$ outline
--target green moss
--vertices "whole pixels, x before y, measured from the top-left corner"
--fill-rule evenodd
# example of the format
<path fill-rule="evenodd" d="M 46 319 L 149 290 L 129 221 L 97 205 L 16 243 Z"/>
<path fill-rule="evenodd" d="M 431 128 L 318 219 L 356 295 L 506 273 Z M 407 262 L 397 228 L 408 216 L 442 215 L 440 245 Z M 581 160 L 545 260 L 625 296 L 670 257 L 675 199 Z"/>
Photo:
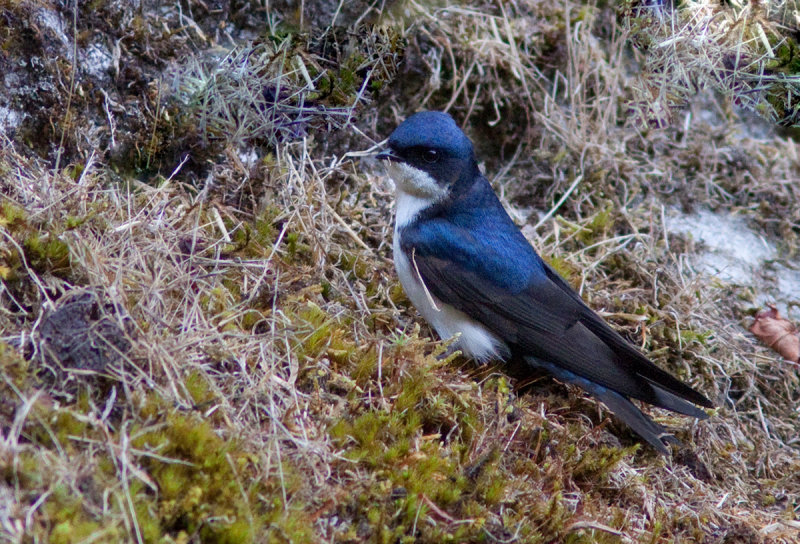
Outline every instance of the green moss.
<path fill-rule="evenodd" d="M 376 475 L 376 479 L 354 507 L 362 513 L 357 516 L 369 520 L 371 534 L 379 541 L 415 541 L 442 542 L 473 538 L 479 533 L 488 510 L 505 496 L 507 481 L 499 467 L 499 454 L 494 450 L 479 468 L 463 466 L 462 457 L 468 453 L 475 429 L 479 424 L 474 409 L 449 388 L 443 387 L 436 375 L 437 369 L 448 363 L 430 357 L 418 357 L 412 365 L 404 364 L 405 356 L 420 340 L 412 335 L 407 343 L 399 344 L 382 358 L 383 393 L 391 404 L 368 409 L 358 409 L 361 403 L 358 397 L 352 400 L 356 415 L 335 421 L 329 429 L 329 435 L 351 461 Z M 432 513 L 431 504 L 442 510 L 453 512 L 455 517 L 468 515 L 476 520 L 447 532 L 445 526 L 423 522 Z M 509 391 L 506 379 L 496 379 L 497 388 L 507 396 Z M 393 490 L 402 490 L 402 494 L 394 498 L 392 508 L 385 504 L 387 495 L 394 495 Z M 440 440 L 449 435 L 450 443 L 445 447 Z M 415 526 L 424 536 L 411 532 Z"/>
<path fill-rule="evenodd" d="M 309 260 L 312 255 L 311 247 L 307 243 L 303 242 L 303 236 L 297 232 L 288 232 L 284 238 L 284 242 L 287 252 L 287 257 L 291 260 Z"/>
<path fill-rule="evenodd" d="M 13 231 L 14 227 L 24 223 L 27 215 L 24 209 L 9 201 L 5 201 L 0 204 L 0 227 L 5 227 Z"/>
<path fill-rule="evenodd" d="M 227 294 L 233 301 L 241 299 L 242 295 L 241 290 L 241 281 L 239 277 L 232 278 L 230 277 L 223 277 L 221 281 L 222 285 L 227 291 Z"/>
<path fill-rule="evenodd" d="M 73 493 L 69 486 L 61 483 L 52 488 L 52 493 L 42 507 L 48 518 L 53 524 L 53 528 L 50 534 L 50 541 L 61 543 L 74 543 L 83 541 L 93 534 L 99 532 L 101 525 L 96 521 L 88 518 L 88 514 L 84 511 L 81 498 Z"/>
<path fill-rule="evenodd" d="M 583 224 L 577 234 L 578 240 L 584 244 L 590 245 L 600 240 L 604 240 L 609 238 L 609 234 L 614 225 L 615 218 L 614 207 L 612 202 L 606 202 L 605 206 L 594 214 L 589 222 Z"/>
<path fill-rule="evenodd" d="M 568 471 L 577 482 L 585 483 L 591 487 L 606 482 L 610 473 L 623 458 L 633 454 L 639 448 L 638 444 L 626 449 L 603 446 L 588 448 L 582 451 L 566 463 Z"/>
<path fill-rule="evenodd" d="M 581 272 L 578 268 L 569 261 L 561 257 L 553 255 L 545 258 L 548 263 L 557 273 L 563 277 L 574 287 L 578 287 L 582 277 Z"/>
<path fill-rule="evenodd" d="M 140 420 L 144 422 L 149 422 L 159 419 L 165 413 L 169 411 L 171 404 L 160 396 L 156 390 L 144 392 L 135 392 L 133 396 L 132 403 L 137 409 Z"/>
<path fill-rule="evenodd" d="M 214 400 L 216 396 L 211 387 L 205 375 L 200 372 L 194 371 L 184 378 L 184 385 L 192 400 L 196 406 L 202 406 Z"/>
<path fill-rule="evenodd" d="M 42 461 L 41 456 L 37 453 L 26 451 L 22 451 L 16 455 L 16 463 L 0 465 L 0 473 L 4 481 L 11 485 L 24 489 L 36 489 L 43 485 L 45 476 L 42 472 Z"/>
<path fill-rule="evenodd" d="M 368 260 L 361 258 L 361 255 L 354 253 L 349 253 L 343 252 L 340 256 L 338 266 L 341 268 L 352 272 L 356 278 L 363 280 L 368 278 L 372 271 L 371 264 Z"/>
<path fill-rule="evenodd" d="M 139 484 L 132 482 L 131 487 L 131 495 L 135 497 L 134 509 L 136 514 L 137 524 L 145 542 L 163 542 L 169 538 L 169 533 L 165 534 L 162 522 L 159 516 L 162 515 L 157 506 L 153 498 L 141 492 Z M 176 531 L 179 534 L 183 531 Z"/>
<path fill-rule="evenodd" d="M 271 246 L 277 238 L 278 233 L 274 223 L 275 219 L 281 214 L 281 210 L 273 204 L 266 207 L 259 215 L 256 220 L 254 225 L 254 229 L 256 237 L 255 240 L 265 246 Z M 265 161 L 268 159 L 265 157 Z"/>
<path fill-rule="evenodd" d="M 779 44 L 773 44 L 773 51 L 775 58 L 767 63 L 767 69 L 793 76 L 800 74 L 800 50 L 795 42 L 791 37 L 785 36 L 779 36 Z"/>
<path fill-rule="evenodd" d="M 308 510 L 301 505 L 285 503 L 284 497 L 290 497 L 305 484 L 305 477 L 290 464 L 284 463 L 279 467 L 280 475 L 260 477 L 259 457 L 242 449 L 237 440 L 220 437 L 209 421 L 193 413 L 172 412 L 158 424 L 131 430 L 131 446 L 137 450 L 157 454 L 138 458 L 139 466 L 159 490 L 156 496 L 137 479 L 131 481 L 128 492 L 133 499 L 139 527 L 146 541 L 180 542 L 188 534 L 197 534 L 203 542 L 215 543 L 269 541 L 277 535 L 284 535 L 288 541 L 310 541 L 312 533 Z M 193 395 L 205 396 L 207 389 L 198 376 L 189 375 L 187 386 Z M 120 498 L 120 504 L 125 504 L 125 499 Z"/>
<path fill-rule="evenodd" d="M 348 365 L 356 355 L 356 349 L 350 337 L 350 332 L 342 322 L 329 316 L 315 303 L 307 302 L 288 314 L 296 322 L 296 331 L 292 338 L 293 349 L 301 362 L 314 361 L 324 354 L 330 356 L 334 362 L 344 365 Z"/>
<path fill-rule="evenodd" d="M 69 436 L 75 436 L 80 437 L 84 436 L 89 425 L 84 418 L 80 418 L 73 412 L 65 410 L 59 410 L 52 425 L 58 439 L 63 444 L 69 443 Z"/>
<path fill-rule="evenodd" d="M 2 392 L 4 398 L 13 398 L 14 393 L 6 388 L 9 383 L 14 386 L 17 390 L 24 390 L 26 385 L 32 378 L 30 371 L 30 361 L 24 359 L 16 349 L 4 342 L 0 342 L 0 370 L 6 381 L 0 385 L 0 392 Z"/>
<path fill-rule="evenodd" d="M 261 312 L 256 310 L 248 310 L 241 315 L 241 329 L 248 331 L 252 331 L 259 323 L 263 323 L 268 317 Z"/>
<path fill-rule="evenodd" d="M 190 533 L 200 531 L 208 541 L 216 542 L 235 527 L 234 533 L 241 533 L 241 525 L 245 520 L 250 528 L 250 521 L 259 526 L 259 516 L 253 514 L 251 505 L 257 503 L 258 484 L 239 475 L 239 466 L 248 473 L 251 457 L 241 450 L 235 441 L 225 440 L 218 436 L 209 422 L 192 414 L 171 413 L 166 422 L 150 431 L 136 433 L 132 445 L 143 450 L 158 452 L 160 458 L 147 458 L 143 465 L 159 488 L 158 511 L 160 531 L 186 530 Z M 189 387 L 196 393 L 202 393 L 202 386 L 195 380 L 189 380 L 195 385 Z M 143 516 L 150 517 L 149 512 L 142 511 Z M 208 519 L 220 520 L 209 524 Z M 169 463 L 161 459 L 173 459 Z"/>
<path fill-rule="evenodd" d="M 232 237 L 235 247 L 232 251 L 244 258 L 269 258 L 273 252 L 273 247 L 278 238 L 279 232 L 275 222 L 281 214 L 281 209 L 271 204 L 260 213 L 252 223 L 247 223 L 232 232 Z"/>
<path fill-rule="evenodd" d="M 688 328 L 682 328 L 680 331 L 680 336 L 681 342 L 685 345 L 696 343 L 702 346 L 708 346 L 709 340 L 713 338 L 714 334 L 713 331 L 706 330 L 704 331 L 699 331 Z"/>
<path fill-rule="evenodd" d="M 44 234 L 38 233 L 30 236 L 23 242 L 23 247 L 28 264 L 39 273 L 48 272 L 58 275 L 62 275 L 69 271 L 70 266 L 69 253 L 69 248 L 66 243 L 59 239 L 55 234 L 50 233 Z"/>
<path fill-rule="evenodd" d="M 654 544 L 659 542 L 664 532 L 664 528 L 663 523 L 659 520 L 665 518 L 665 513 L 662 508 L 657 509 L 655 519 L 652 524 L 651 532 L 651 538 L 649 539 L 649 543 Z"/>
<path fill-rule="evenodd" d="M 410 302 L 405 292 L 402 287 L 402 286 L 399 282 L 394 284 L 393 284 L 389 291 L 389 295 L 391 302 L 397 305 L 408 305 Z"/>

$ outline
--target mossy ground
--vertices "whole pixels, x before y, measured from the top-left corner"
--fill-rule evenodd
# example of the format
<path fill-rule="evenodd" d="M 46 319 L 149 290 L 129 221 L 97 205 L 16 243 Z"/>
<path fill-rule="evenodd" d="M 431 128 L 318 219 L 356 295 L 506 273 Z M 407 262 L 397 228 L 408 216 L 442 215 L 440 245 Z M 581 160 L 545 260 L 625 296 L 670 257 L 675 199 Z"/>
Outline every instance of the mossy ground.
<path fill-rule="evenodd" d="M 644 53 L 629 41 L 631 6 L 564 2 L 386 3 L 382 13 L 366 2 L 284 2 L 165 3 L 100 1 L 77 5 L 35 0 L 0 3 L 0 60 L 6 93 L 0 116 L 0 420 L 0 540 L 14 542 L 705 542 L 799 542 L 800 470 L 797 367 L 782 361 L 745 332 L 755 291 L 694 273 L 685 263 L 695 243 L 665 231 L 665 208 L 726 210 L 745 218 L 788 257 L 798 254 L 798 146 L 787 134 L 753 120 L 723 96 L 678 97 L 663 127 L 640 113 Z M 448 109 L 473 138 L 487 175 L 533 244 L 591 305 L 660 364 L 715 400 L 720 408 L 704 423 L 650 409 L 686 446 L 667 459 L 655 453 L 574 387 L 499 365 L 480 366 L 448 353 L 411 308 L 391 268 L 392 189 L 374 160 L 347 152 L 367 150 L 417 109 Z M 41 322 L 68 291 L 95 287 L 124 308 L 132 320 L 130 353 L 101 372 L 44 365 L 37 336 Z M 773 69 L 795 73 L 793 41 L 777 47 Z"/>

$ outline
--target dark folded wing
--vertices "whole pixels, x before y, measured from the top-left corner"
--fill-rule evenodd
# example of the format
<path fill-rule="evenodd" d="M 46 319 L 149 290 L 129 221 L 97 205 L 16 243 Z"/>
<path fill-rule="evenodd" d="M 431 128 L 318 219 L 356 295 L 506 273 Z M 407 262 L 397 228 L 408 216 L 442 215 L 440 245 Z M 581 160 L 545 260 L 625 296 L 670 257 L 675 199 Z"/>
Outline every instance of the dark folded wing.
<path fill-rule="evenodd" d="M 408 246 L 403 248 L 418 270 L 427 287 L 434 296 L 475 318 L 519 352 L 556 365 L 580 377 L 622 394 L 699 418 L 703 413 L 685 401 L 709 407 L 714 406 L 708 399 L 668 373 L 657 367 L 585 305 L 575 291 L 549 267 L 539 260 L 539 269 L 532 274 L 522 289 L 512 290 L 488 279 L 483 266 L 465 266 L 465 255 L 449 258 L 441 252 L 435 254 L 423 248 Z M 486 259 L 486 253 L 474 257 Z"/>

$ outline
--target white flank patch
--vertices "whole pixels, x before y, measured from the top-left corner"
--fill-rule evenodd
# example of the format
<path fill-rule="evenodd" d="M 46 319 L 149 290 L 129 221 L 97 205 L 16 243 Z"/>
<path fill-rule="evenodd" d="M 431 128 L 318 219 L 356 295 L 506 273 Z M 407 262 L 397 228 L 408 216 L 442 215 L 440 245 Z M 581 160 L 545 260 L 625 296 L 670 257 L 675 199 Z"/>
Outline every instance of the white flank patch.
<path fill-rule="evenodd" d="M 395 266 L 402 285 L 411 302 L 442 339 L 449 339 L 460 332 L 460 337 L 455 344 L 456 348 L 480 362 L 503 357 L 507 351 L 505 343 L 479 323 L 463 312 L 437 299 L 424 285 L 415 268 L 400 248 L 399 237 L 395 234 L 393 249 Z"/>

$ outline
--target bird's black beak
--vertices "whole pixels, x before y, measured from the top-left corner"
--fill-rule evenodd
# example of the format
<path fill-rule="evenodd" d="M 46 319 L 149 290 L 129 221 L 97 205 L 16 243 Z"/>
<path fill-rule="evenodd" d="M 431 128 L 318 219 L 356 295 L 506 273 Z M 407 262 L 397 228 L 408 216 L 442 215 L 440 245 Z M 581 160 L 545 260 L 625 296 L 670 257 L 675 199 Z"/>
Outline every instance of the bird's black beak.
<path fill-rule="evenodd" d="M 376 157 L 377 159 L 382 160 L 386 160 L 390 161 L 397 162 L 401 161 L 401 159 L 392 149 L 388 149 L 380 153 Z"/>

